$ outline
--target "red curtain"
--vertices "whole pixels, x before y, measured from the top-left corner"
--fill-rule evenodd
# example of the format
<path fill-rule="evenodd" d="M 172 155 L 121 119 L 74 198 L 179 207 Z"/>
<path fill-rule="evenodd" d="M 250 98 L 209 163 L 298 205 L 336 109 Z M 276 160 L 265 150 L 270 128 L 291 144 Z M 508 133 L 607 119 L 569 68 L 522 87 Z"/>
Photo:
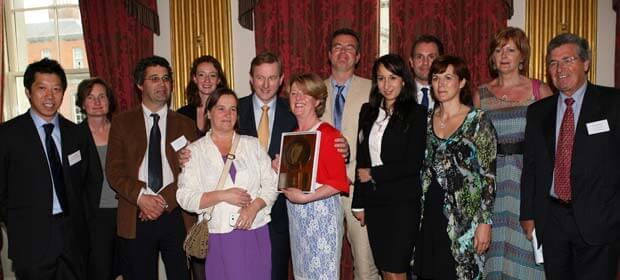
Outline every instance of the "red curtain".
<path fill-rule="evenodd" d="M 144 25 L 139 23 L 139 18 L 128 14 L 127 5 L 135 1 L 127 1 L 79 0 L 84 33 L 84 37 L 91 76 L 98 76 L 106 80 L 115 91 L 120 111 L 128 110 L 138 103 L 137 95 L 134 90 L 133 77 L 133 69 L 135 65 L 141 58 L 153 55 L 153 32 Z M 137 1 L 156 12 L 156 0 L 151 0 Z"/>
<path fill-rule="evenodd" d="M 490 41 L 497 30 L 507 26 L 509 8 L 505 0 L 438 0 L 428 1 L 390 0 L 390 52 L 397 53 L 406 58 L 410 57 L 411 47 L 415 37 L 421 34 L 431 34 L 440 38 L 444 45 L 444 53 L 461 56 L 467 61 L 472 77 L 472 85 L 476 87 L 482 83 L 489 81 L 491 77 L 487 66 L 487 54 Z"/>
<path fill-rule="evenodd" d="M 307 72 L 312 71 L 327 79 L 330 73 L 330 68 L 328 59 L 329 39 L 332 32 L 339 28 L 348 27 L 360 33 L 361 39 L 361 58 L 356 71 L 358 75 L 369 78 L 371 74 L 371 68 L 378 52 L 378 0 L 351 0 L 329 1 L 299 0 L 295 1 L 281 0 L 272 0 L 270 1 L 260 1 L 256 4 L 254 12 L 256 52 L 269 51 L 279 54 L 283 60 L 285 79 L 293 73 Z"/>

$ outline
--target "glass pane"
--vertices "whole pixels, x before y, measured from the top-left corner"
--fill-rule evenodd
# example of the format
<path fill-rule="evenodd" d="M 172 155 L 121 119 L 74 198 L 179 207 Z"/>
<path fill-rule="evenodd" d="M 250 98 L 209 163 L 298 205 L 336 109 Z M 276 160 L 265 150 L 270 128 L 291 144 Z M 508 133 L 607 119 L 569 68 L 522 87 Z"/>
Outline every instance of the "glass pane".
<path fill-rule="evenodd" d="M 24 9 L 42 7 L 48 7 L 52 5 L 54 1 L 52 0 L 13 0 L 13 8 L 16 9 Z"/>
<path fill-rule="evenodd" d="M 54 12 L 51 8 L 32 11 L 20 12 L 15 12 L 15 31 L 17 40 L 16 44 L 18 68 L 18 71 L 24 71 L 28 64 L 39 60 L 43 57 L 58 59 L 59 55 L 58 48 L 58 43 L 56 35 L 56 24 L 54 18 Z"/>
<path fill-rule="evenodd" d="M 79 4 L 79 0 L 56 0 L 57 5 L 77 5 Z"/>
<path fill-rule="evenodd" d="M 58 9 L 58 25 L 60 45 L 61 52 L 60 53 L 60 64 L 66 69 L 81 69 L 88 68 L 86 58 L 81 19 L 79 10 L 76 6 L 75 8 L 64 8 Z"/>
<path fill-rule="evenodd" d="M 30 108 L 30 104 L 25 92 L 25 90 L 23 84 L 23 77 L 18 77 L 15 79 L 16 85 L 16 90 L 17 110 L 14 115 L 13 117 L 20 115 L 24 113 Z"/>

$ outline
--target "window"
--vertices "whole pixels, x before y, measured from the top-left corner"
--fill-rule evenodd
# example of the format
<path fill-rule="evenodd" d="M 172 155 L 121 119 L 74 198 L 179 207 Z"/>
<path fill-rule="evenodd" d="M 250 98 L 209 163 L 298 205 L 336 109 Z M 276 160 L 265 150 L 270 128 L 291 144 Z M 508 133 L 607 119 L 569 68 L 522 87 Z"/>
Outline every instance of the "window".
<path fill-rule="evenodd" d="M 76 69 L 84 68 L 84 59 L 83 52 L 81 48 L 73 48 L 73 52 L 72 50 L 73 56 L 73 68 Z"/>
<path fill-rule="evenodd" d="M 46 49 L 41 50 L 41 57 L 40 57 L 41 59 L 46 58 L 51 58 L 51 53 L 49 48 L 44 48 Z"/>
<path fill-rule="evenodd" d="M 7 65 L 8 70 L 4 98 L 4 119 L 8 120 L 27 111 L 30 106 L 23 85 L 23 76 L 27 65 L 44 57 L 56 60 L 61 64 L 67 73 L 68 85 L 60 111 L 63 116 L 73 121 L 77 120 L 75 100 L 77 85 L 80 81 L 89 77 L 87 58 L 85 50 L 78 0 L 4 0 L 4 6 L 6 35 Z"/>

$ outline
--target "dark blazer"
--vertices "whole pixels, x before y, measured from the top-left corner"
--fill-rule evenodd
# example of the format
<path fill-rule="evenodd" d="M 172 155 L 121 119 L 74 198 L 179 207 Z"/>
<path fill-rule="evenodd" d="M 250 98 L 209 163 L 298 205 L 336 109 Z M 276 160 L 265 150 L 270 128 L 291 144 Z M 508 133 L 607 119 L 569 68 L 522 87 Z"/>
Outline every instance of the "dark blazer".
<path fill-rule="evenodd" d="M 44 149 L 29 111 L 1 125 L 0 126 L 0 216 L 7 226 L 9 249 L 9 256 L 17 267 L 39 262 L 44 256 L 49 243 L 52 219 L 52 178 Z M 59 125 L 61 137 L 62 160 L 68 207 L 65 212 L 68 216 L 77 246 L 85 258 L 88 247 L 88 234 L 87 219 L 92 214 L 85 205 L 88 191 L 101 187 L 102 181 L 101 174 L 91 172 L 97 159 L 92 159 L 87 151 L 91 148 L 86 134 L 73 123 L 59 115 Z M 68 156 L 80 150 L 81 160 L 69 166 Z"/>
<path fill-rule="evenodd" d="M 91 133 L 88 123 L 87 119 L 84 119 L 81 123 L 77 125 L 80 130 L 85 134 L 87 139 L 89 143 L 89 158 L 92 159 L 92 164 L 89 165 L 90 172 L 103 179 L 103 168 L 101 164 L 101 160 L 97 151 L 97 148 Z M 99 206 L 101 196 L 102 188 L 101 184 L 95 188 L 88 191 L 88 205 L 93 213 Z"/>
<path fill-rule="evenodd" d="M 362 107 L 359 116 L 359 128 L 357 144 L 356 168 L 371 168 L 371 175 L 376 185 L 370 182 L 362 183 L 356 178 L 353 197 L 352 208 L 364 208 L 370 206 L 375 206 L 391 204 L 397 202 L 407 203 L 413 200 L 419 200 L 421 194 L 420 177 L 420 171 L 423 161 L 426 142 L 426 120 L 427 113 L 425 108 L 413 102 L 407 119 L 401 120 L 395 116 L 391 117 L 385 130 L 382 141 L 381 159 L 384 165 L 371 167 L 368 139 L 372 127 L 377 118 L 379 109 L 371 107 L 369 103 L 365 103 Z"/>
<path fill-rule="evenodd" d="M 572 206 L 577 226 L 586 243 L 593 245 L 601 245 L 617 239 L 620 235 L 620 95 L 617 89 L 598 86 L 588 83 L 575 132 L 571 171 L 572 197 Z M 521 220 L 534 220 L 538 240 L 543 240 L 550 203 L 549 194 L 553 178 L 556 136 L 556 117 L 558 94 L 531 104 L 528 109 L 525 137 L 523 168 L 521 180 Z M 585 124 L 607 119 L 610 131 L 589 135 Z"/>
<path fill-rule="evenodd" d="M 290 110 L 288 100 L 277 95 L 276 103 L 276 107 L 274 124 L 271 133 L 271 140 L 269 146 L 268 153 L 272 159 L 280 152 L 281 134 L 285 132 L 291 132 L 297 128 L 297 120 Z M 239 119 L 239 134 L 246 135 L 257 137 L 257 130 L 253 107 L 253 94 L 239 99 L 238 113 Z"/>
<path fill-rule="evenodd" d="M 109 184 L 117 193 L 119 198 L 117 226 L 119 236 L 128 239 L 134 239 L 136 235 L 136 225 L 138 213 L 137 199 L 141 189 L 146 187 L 145 183 L 139 180 L 139 169 L 147 148 L 146 129 L 143 114 L 142 105 L 137 108 L 117 115 L 113 119 L 109 137 L 105 171 Z M 195 125 L 189 118 L 170 110 L 167 113 L 167 120 L 165 147 L 165 154 L 172 170 L 174 181 L 160 192 L 169 206 L 166 211 L 170 212 L 179 206 L 176 199 L 177 183 L 177 177 L 181 170 L 175 152 L 170 144 L 179 137 L 184 136 L 190 142 L 196 139 L 196 130 Z M 190 228 L 195 221 L 195 216 L 182 212 L 186 229 Z"/>

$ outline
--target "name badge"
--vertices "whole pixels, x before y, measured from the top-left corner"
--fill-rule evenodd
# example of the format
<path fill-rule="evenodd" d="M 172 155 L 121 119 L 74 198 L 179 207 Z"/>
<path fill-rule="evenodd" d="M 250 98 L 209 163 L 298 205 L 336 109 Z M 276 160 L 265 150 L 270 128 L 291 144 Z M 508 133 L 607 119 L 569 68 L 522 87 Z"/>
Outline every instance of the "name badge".
<path fill-rule="evenodd" d="M 68 156 L 68 160 L 69 166 L 72 166 L 81 161 L 81 154 L 79 150 L 69 155 Z"/>
<path fill-rule="evenodd" d="M 177 152 L 188 144 L 188 141 L 184 135 L 182 135 L 172 142 L 171 141 L 171 145 L 174 151 Z"/>
<path fill-rule="evenodd" d="M 609 132 L 610 130 L 608 123 L 606 119 L 602 120 L 588 123 L 586 125 L 588 133 L 588 135 L 591 135 L 605 132 Z"/>

